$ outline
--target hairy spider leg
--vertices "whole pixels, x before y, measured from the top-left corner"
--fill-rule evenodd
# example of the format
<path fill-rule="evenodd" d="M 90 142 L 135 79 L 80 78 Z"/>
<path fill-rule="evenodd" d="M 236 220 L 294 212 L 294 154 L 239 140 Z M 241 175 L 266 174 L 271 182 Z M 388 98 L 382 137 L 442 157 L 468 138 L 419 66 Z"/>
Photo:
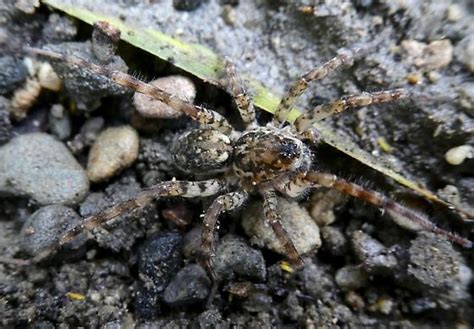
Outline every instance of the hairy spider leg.
<path fill-rule="evenodd" d="M 350 108 L 360 107 L 399 100 L 408 98 L 410 95 L 405 89 L 395 89 L 394 90 L 390 90 L 368 93 L 370 92 L 365 92 L 359 95 L 346 96 L 342 98 L 326 104 L 319 105 L 312 110 L 299 116 L 293 124 L 299 134 L 303 133 L 312 127 L 314 123 L 319 121 L 334 114 L 342 112 Z"/>
<path fill-rule="evenodd" d="M 37 48 L 25 47 L 25 52 L 36 55 L 44 56 L 53 59 L 61 61 L 93 72 L 99 75 L 110 79 L 120 85 L 158 100 L 166 104 L 176 110 L 181 112 L 196 121 L 202 124 L 213 128 L 229 136 L 233 132 L 233 128 L 223 116 L 216 112 L 180 99 L 173 95 L 162 90 L 157 87 L 142 81 L 130 75 L 120 71 L 112 70 L 102 66 L 90 63 L 78 57 L 71 55 L 66 55 L 52 51 Z"/>
<path fill-rule="evenodd" d="M 202 239 L 201 244 L 208 270 L 209 270 L 214 281 L 218 281 L 218 276 L 214 269 L 213 258 L 215 255 L 215 235 L 217 227 L 217 222 L 219 217 L 222 213 L 231 211 L 243 205 L 243 204 L 248 198 L 248 193 L 241 189 L 240 191 L 232 192 L 222 195 L 216 198 L 206 211 L 203 220 Z"/>
<path fill-rule="evenodd" d="M 287 188 L 295 187 L 312 186 L 321 186 L 335 189 L 344 194 L 346 194 L 369 203 L 375 206 L 385 210 L 403 227 L 418 230 L 426 230 L 445 237 L 451 241 L 460 245 L 466 248 L 473 248 L 473 242 L 456 234 L 440 228 L 432 222 L 423 214 L 407 207 L 377 192 L 365 188 L 361 186 L 338 177 L 332 174 L 322 172 L 312 171 L 305 173 L 300 173 L 294 176 L 291 182 L 287 184 Z"/>
<path fill-rule="evenodd" d="M 278 213 L 277 206 L 278 200 L 276 194 L 274 190 L 269 190 L 262 192 L 263 198 L 263 205 L 265 220 L 272 228 L 277 238 L 280 242 L 284 248 L 288 256 L 291 261 L 295 266 L 299 267 L 303 265 L 303 261 L 289 236 L 287 232 L 284 228 L 281 223 L 281 218 Z"/>
<path fill-rule="evenodd" d="M 55 253 L 66 244 L 72 241 L 80 234 L 102 226 L 118 216 L 144 206 L 153 200 L 162 197 L 172 197 L 179 196 L 187 198 L 203 197 L 214 195 L 220 192 L 224 189 L 224 182 L 214 179 L 193 182 L 189 181 L 169 181 L 163 182 L 145 189 L 140 192 L 134 197 L 126 201 L 120 202 L 94 215 L 87 217 L 79 224 L 60 237 L 58 241 L 54 243 L 48 248 L 44 250 L 34 257 L 28 260 L 0 258 L 0 262 L 21 265 L 27 265 L 39 263 Z"/>
<path fill-rule="evenodd" d="M 226 88 L 233 97 L 238 110 L 246 128 L 252 128 L 257 125 L 256 118 L 255 109 L 253 103 L 248 95 L 245 90 L 242 84 L 237 77 L 236 71 L 235 67 L 232 62 L 226 61 L 225 67 L 226 71 L 227 81 Z"/>
<path fill-rule="evenodd" d="M 289 89 L 280 102 L 276 110 L 272 123 L 275 126 L 282 126 L 285 122 L 298 97 L 302 95 L 307 89 L 309 85 L 312 81 L 323 79 L 330 72 L 343 65 L 352 65 L 356 55 L 361 52 L 362 48 L 356 48 L 352 50 L 348 49 L 340 50 L 339 54 L 322 65 L 306 73 L 297 80 Z"/>

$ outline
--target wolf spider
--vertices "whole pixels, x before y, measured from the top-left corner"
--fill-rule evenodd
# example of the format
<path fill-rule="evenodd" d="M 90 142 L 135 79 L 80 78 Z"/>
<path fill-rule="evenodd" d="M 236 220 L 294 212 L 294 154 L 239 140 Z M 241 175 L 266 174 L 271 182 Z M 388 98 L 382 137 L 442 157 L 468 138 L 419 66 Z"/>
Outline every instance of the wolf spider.
<path fill-rule="evenodd" d="M 215 234 L 218 218 L 221 214 L 241 207 L 253 192 L 262 196 L 265 219 L 286 251 L 288 258 L 297 266 L 302 265 L 302 259 L 281 223 L 281 219 L 277 209 L 277 193 L 296 198 L 309 188 L 316 187 L 331 188 L 369 203 L 386 211 L 398 219 L 403 218 L 407 226 L 434 232 L 466 248 L 472 248 L 472 242 L 451 232 L 439 228 L 424 215 L 376 192 L 328 173 L 312 168 L 315 158 L 306 142 L 316 142 L 318 134 L 313 127 L 313 123 L 346 109 L 393 101 L 409 97 L 409 93 L 403 89 L 388 90 L 344 97 L 326 104 L 320 105 L 308 112 L 299 116 L 293 124 L 286 124 L 286 120 L 296 100 L 308 87 L 311 82 L 323 79 L 328 73 L 343 65 L 352 65 L 357 50 L 341 50 L 337 56 L 300 77 L 291 87 L 282 99 L 271 122 L 263 126 L 258 125 L 253 104 L 236 78 L 234 66 L 226 63 L 227 88 L 234 99 L 245 127 L 243 131 L 236 131 L 225 118 L 215 111 L 192 104 L 123 72 L 109 70 L 101 66 L 89 63 L 79 58 L 41 49 L 27 48 L 27 52 L 54 60 L 59 60 L 108 78 L 121 85 L 161 101 L 201 124 L 202 128 L 190 131 L 180 136 L 172 148 L 177 166 L 189 173 L 214 173 L 216 178 L 199 181 L 166 181 L 145 189 L 127 201 L 119 203 L 99 213 L 86 218 L 79 224 L 60 237 L 58 241 L 29 260 L 9 260 L 18 264 L 31 264 L 41 262 L 80 234 L 101 226 L 122 214 L 143 206 L 156 198 L 177 196 L 190 198 L 218 195 L 206 211 L 203 218 L 202 249 L 206 256 L 208 268 L 215 279 L 212 261 L 215 248 Z"/>

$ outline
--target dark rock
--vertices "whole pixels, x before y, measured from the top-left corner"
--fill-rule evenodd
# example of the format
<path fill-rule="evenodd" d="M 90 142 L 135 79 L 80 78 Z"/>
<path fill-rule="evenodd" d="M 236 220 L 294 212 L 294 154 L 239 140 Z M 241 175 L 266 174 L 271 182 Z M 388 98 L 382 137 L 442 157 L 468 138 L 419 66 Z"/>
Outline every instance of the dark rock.
<path fill-rule="evenodd" d="M 181 269 L 171 281 L 165 290 L 163 296 L 163 301 L 172 307 L 176 307 L 194 305 L 198 305 L 205 302 L 210 290 L 211 282 L 203 268 L 196 264 L 190 264 Z"/>
<path fill-rule="evenodd" d="M 237 277 L 250 278 L 260 280 L 264 280 L 266 276 L 266 271 L 265 262 L 262 253 L 258 250 L 252 248 L 242 239 L 236 236 L 228 234 L 218 244 L 214 261 L 215 271 L 220 277 L 230 279 Z"/>
<path fill-rule="evenodd" d="M 173 0 L 173 5 L 175 9 L 180 10 L 187 11 L 191 11 L 196 9 L 203 3 L 207 1 L 208 0 Z"/>
<path fill-rule="evenodd" d="M 42 32 L 44 37 L 46 41 L 58 43 L 59 42 L 72 40 L 76 36 L 77 32 L 77 27 L 71 18 L 67 16 L 61 16 L 57 14 L 51 14 L 48 19 L 48 21 L 45 25 Z"/>
<path fill-rule="evenodd" d="M 9 104 L 9 103 L 8 99 L 2 96 L 0 96 L 0 145 L 1 145 L 7 142 L 12 138 L 13 134 L 13 128 L 10 119 L 10 114 L 8 110 Z"/>
<path fill-rule="evenodd" d="M 24 251 L 31 256 L 35 256 L 57 242 L 60 237 L 66 232 L 81 222 L 81 218 L 73 209 L 60 205 L 52 205 L 41 208 L 31 215 L 22 227 L 21 234 L 22 235 L 21 246 Z M 77 252 L 86 243 L 86 234 L 81 234 L 65 246 L 67 250 Z"/>
<path fill-rule="evenodd" d="M 326 226 L 321 228 L 321 235 L 323 242 L 322 249 L 326 251 L 333 256 L 340 256 L 344 255 L 347 249 L 347 240 L 344 234 L 339 228 L 331 226 Z"/>
<path fill-rule="evenodd" d="M 141 317 L 148 318 L 154 317 L 159 313 L 161 297 L 170 280 L 178 271 L 181 264 L 181 255 L 182 237 L 176 233 L 160 233 L 149 238 L 140 248 L 138 252 L 138 260 L 139 282 L 138 290 L 135 297 L 135 307 L 137 312 Z"/>
<path fill-rule="evenodd" d="M 11 56 L 0 56 L 0 95 L 4 95 L 13 91 L 21 85 L 25 80 L 27 76 L 27 69 L 21 60 L 16 59 Z"/>

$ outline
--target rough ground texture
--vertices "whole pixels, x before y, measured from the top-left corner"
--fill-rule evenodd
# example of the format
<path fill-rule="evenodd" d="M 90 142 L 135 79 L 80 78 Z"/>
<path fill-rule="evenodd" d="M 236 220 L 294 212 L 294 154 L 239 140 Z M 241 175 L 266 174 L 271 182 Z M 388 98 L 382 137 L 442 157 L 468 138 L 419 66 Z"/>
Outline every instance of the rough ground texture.
<path fill-rule="evenodd" d="M 66 328 L 71 327 L 137 328 L 286 327 L 382 327 L 419 328 L 446 327 L 468 328 L 474 325 L 472 270 L 474 266 L 472 251 L 465 251 L 431 234 L 414 234 L 401 229 L 377 211 L 361 203 L 329 200 L 309 196 L 299 202 L 318 218 L 317 210 L 332 220 L 316 220 L 321 226 L 322 248 L 305 256 L 305 266 L 299 272 L 278 263 L 282 256 L 252 244 L 239 223 L 240 211 L 221 218 L 221 244 L 217 251 L 219 270 L 225 278 L 217 289 L 212 305 L 206 306 L 206 296 L 211 290 L 208 274 L 199 265 L 200 213 L 212 200 L 161 200 L 91 233 L 82 253 L 67 254 L 67 250 L 42 265 L 24 269 L 0 264 L 0 322 L 2 327 Z M 339 48 L 359 44 L 373 46 L 373 51 L 349 69 L 339 70 L 311 88 L 299 103 L 304 109 L 347 93 L 402 87 L 418 92 L 420 96 L 400 103 L 352 111 L 331 120 L 332 127 L 346 134 L 362 147 L 405 174 L 467 208 L 474 203 L 474 166 L 471 158 L 456 166 L 446 163 L 444 153 L 453 147 L 474 144 L 473 94 L 474 9 L 468 1 L 281 1 L 146 1 L 102 1 L 97 9 L 208 47 L 231 59 L 239 71 L 251 74 L 279 94 L 299 75 L 332 57 Z M 141 120 L 133 112 L 132 98 L 121 89 L 98 92 L 94 86 L 107 84 L 84 73 L 87 82 L 69 81 L 64 93 L 42 92 L 23 121 L 11 122 L 5 114 L 15 91 L 24 83 L 27 73 L 23 63 L 10 57 L 21 44 L 58 44 L 61 49 L 78 49 L 89 59 L 90 29 L 44 7 L 35 11 L 24 2 L 9 0 L 0 3 L 0 57 L 0 122 L 0 143 L 5 144 L 14 135 L 41 132 L 60 135 L 79 163 L 86 167 L 88 150 L 101 128 L 131 123 L 140 133 L 140 149 L 137 162 L 105 183 L 92 185 L 86 198 L 73 209 L 83 216 L 93 214 L 151 184 L 174 177 L 192 179 L 174 168 L 168 148 L 172 138 L 190 123 L 184 118 L 166 121 Z M 444 226 L 469 236 L 470 228 L 449 212 L 414 198 L 369 169 L 324 146 L 316 150 L 322 167 L 408 201 Z M 27 257 L 21 246 L 34 234 L 23 225 L 42 205 L 13 193 L 0 198 L 0 254 L 10 257 Z M 123 46 L 119 50 L 133 71 L 152 78 L 181 72 L 162 62 L 141 60 L 147 56 Z M 235 118 L 229 98 L 197 80 L 197 100 L 229 116 Z M 72 126 L 70 136 L 57 132 L 48 116 L 51 106 L 62 102 Z M 338 205 L 335 214 L 323 204 Z M 62 223 L 61 215 L 50 216 L 48 226 L 57 218 Z M 13 4 L 23 3 L 21 10 Z"/>

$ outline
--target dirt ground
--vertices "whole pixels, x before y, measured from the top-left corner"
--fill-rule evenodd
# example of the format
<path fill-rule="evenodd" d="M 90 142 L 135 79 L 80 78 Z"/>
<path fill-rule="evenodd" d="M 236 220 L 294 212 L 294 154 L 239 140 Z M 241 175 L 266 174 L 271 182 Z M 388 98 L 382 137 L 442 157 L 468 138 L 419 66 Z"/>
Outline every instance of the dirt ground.
<path fill-rule="evenodd" d="M 280 262 L 285 257 L 260 245 L 258 237 L 246 235 L 245 216 L 255 215 L 242 210 L 222 217 L 217 259 L 224 278 L 218 287 L 211 305 L 205 305 L 212 283 L 199 261 L 200 215 L 213 200 L 161 200 L 125 216 L 105 228 L 97 230 L 45 263 L 27 268 L 0 264 L 0 310 L 2 327 L 63 328 L 75 327 L 132 328 L 215 328 L 246 327 L 256 328 L 291 327 L 326 328 L 471 328 L 474 324 L 472 269 L 474 265 L 473 253 L 430 233 L 412 233 L 394 224 L 388 215 L 365 204 L 322 191 L 299 199 L 296 212 L 317 222 L 322 246 L 304 256 L 305 266 L 297 272 Z M 350 68 L 339 69 L 309 88 L 298 104 L 307 109 L 343 95 L 403 87 L 419 95 L 401 102 L 352 110 L 326 121 L 328 126 L 351 139 L 382 162 L 441 195 L 464 209 L 472 209 L 474 202 L 474 170 L 472 154 L 458 164 L 447 163 L 446 151 L 461 146 L 473 153 L 474 137 L 474 8 L 469 1 L 393 1 L 373 0 L 231 1 L 161 1 L 107 0 L 95 5 L 93 0 L 70 2 L 120 18 L 130 24 L 149 27 L 190 42 L 199 43 L 232 60 L 238 71 L 252 76 L 280 95 L 299 75 L 333 57 L 340 48 L 361 45 L 373 49 Z M 45 6 L 33 10 L 29 1 L 6 0 L 0 8 L 0 111 L 0 169 L 6 162 L 6 148 L 20 135 L 43 132 L 52 135 L 70 148 L 56 152 L 72 153 L 79 164 L 86 168 L 89 149 L 101 129 L 130 123 L 139 133 L 140 145 L 136 162 L 107 181 L 84 186 L 82 200 L 74 199 L 65 206 L 49 206 L 10 188 L 0 172 L 0 252 L 7 257 L 29 257 L 71 223 L 134 195 L 142 188 L 170 178 L 193 179 L 175 167 L 168 147 L 177 134 L 194 125 L 184 118 L 169 120 L 142 120 L 135 112 L 131 92 L 76 71 L 62 63 L 53 65 L 55 71 L 65 77 L 65 88 L 58 92 L 43 91 L 24 118 L 10 119 L 13 96 L 25 83 L 28 68 L 17 51 L 21 45 L 45 46 L 65 52 L 78 52 L 90 57 L 91 28 Z M 323 144 L 316 148 L 317 166 L 399 199 L 428 214 L 434 222 L 473 240 L 471 227 L 452 212 L 425 201 L 353 159 Z M 128 68 L 146 80 L 171 74 L 187 74 L 121 43 L 115 65 Z M 190 76 L 197 89 L 196 102 L 214 109 L 236 122 L 231 100 L 225 93 Z M 12 159 L 20 167 L 29 163 L 28 154 L 16 153 Z M 40 236 L 33 239 L 25 229 L 35 218 Z M 66 215 L 68 219 L 57 228 L 50 222 Z M 48 177 L 35 183 L 35 187 L 48 186 Z M 258 119 L 264 123 L 271 115 L 261 112 Z M 256 196 L 249 203 L 262 202 Z M 65 113 L 54 117 L 61 107 Z"/>

